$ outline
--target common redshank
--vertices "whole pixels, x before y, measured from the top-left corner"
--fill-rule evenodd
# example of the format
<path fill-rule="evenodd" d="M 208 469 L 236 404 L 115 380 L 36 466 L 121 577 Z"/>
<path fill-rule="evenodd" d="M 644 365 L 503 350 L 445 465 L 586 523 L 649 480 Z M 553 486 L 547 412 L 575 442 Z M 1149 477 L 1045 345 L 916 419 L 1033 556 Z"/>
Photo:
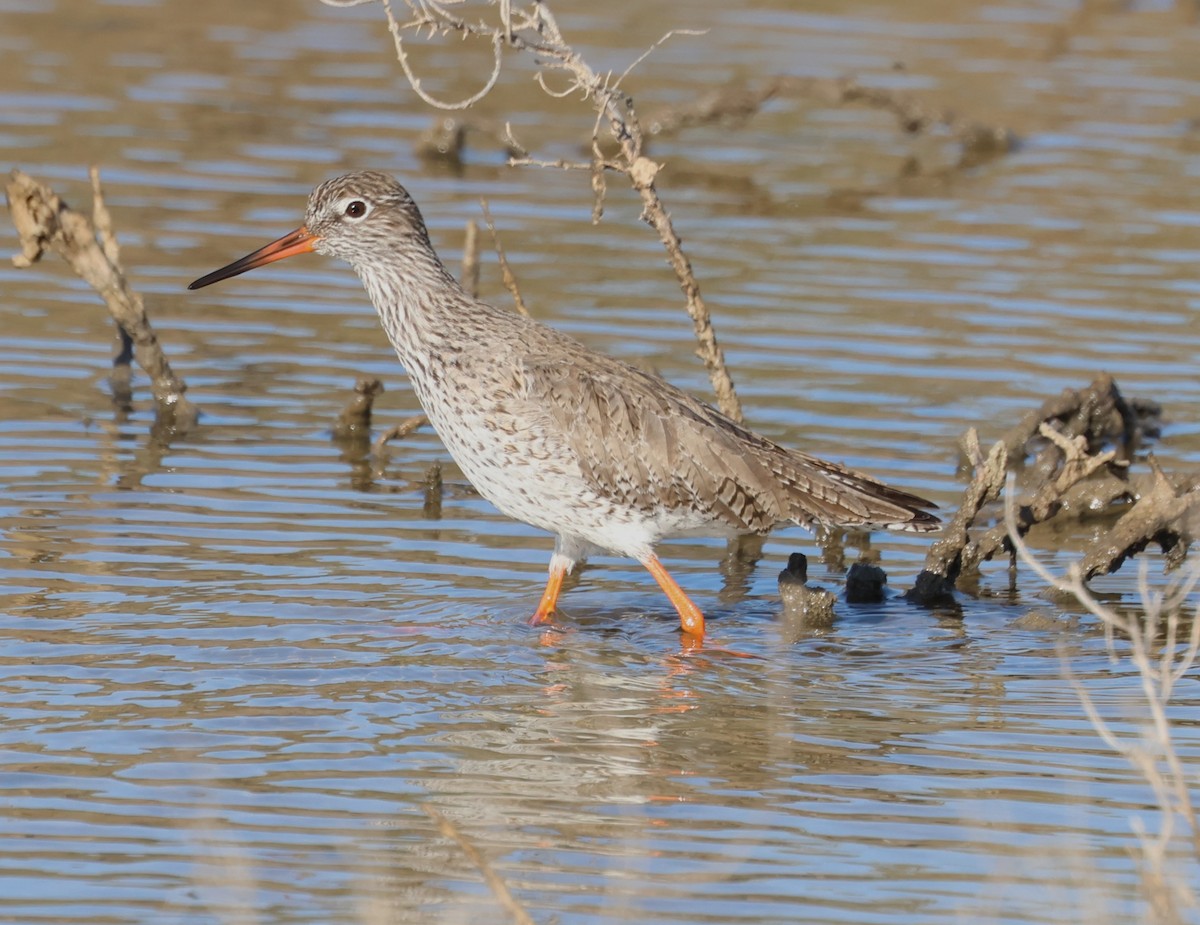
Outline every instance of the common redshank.
<path fill-rule="evenodd" d="M 562 333 L 514 311 L 499 308 L 468 295 L 445 268 L 431 244 L 422 216 L 408 192 L 391 175 L 366 170 L 328 180 L 312 191 L 302 227 L 189 285 L 196 289 L 293 255 L 314 252 L 346 260 L 360 277 L 426 413 L 451 456 L 480 494 L 509 516 L 556 535 L 547 584 L 532 622 L 547 622 L 555 612 L 565 576 L 593 552 L 606 551 L 636 559 L 652 574 L 677 610 L 683 632 L 702 639 L 705 617 L 657 559 L 655 545 L 673 536 L 764 534 L 779 524 L 878 527 L 906 531 L 930 531 L 938 526 L 931 502 L 834 463 L 776 445 L 658 377 L 591 349 Z"/>

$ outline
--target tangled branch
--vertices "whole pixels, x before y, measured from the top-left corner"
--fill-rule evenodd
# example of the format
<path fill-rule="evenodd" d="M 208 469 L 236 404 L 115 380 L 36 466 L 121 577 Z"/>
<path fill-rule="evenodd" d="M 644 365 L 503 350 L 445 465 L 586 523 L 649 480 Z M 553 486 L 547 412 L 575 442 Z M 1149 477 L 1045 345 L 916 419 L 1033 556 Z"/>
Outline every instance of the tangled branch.
<path fill-rule="evenodd" d="M 1124 399 L 1111 376 L 1102 373 L 1086 389 L 1069 389 L 1045 402 L 1004 435 L 984 457 L 975 430 L 968 431 L 963 444 L 973 475 L 953 520 L 927 553 L 925 566 L 907 598 L 928 606 L 948 601 L 963 576 L 976 576 L 981 564 L 1002 552 L 1013 554 L 1012 531 L 1003 522 L 971 534 L 984 509 L 999 498 L 1009 472 L 1023 468 L 1028 497 L 1016 513 L 1016 529 L 1022 537 L 1040 523 L 1086 514 L 1121 513 L 1112 528 L 1090 543 L 1083 560 L 1084 580 L 1112 572 L 1152 543 L 1164 549 L 1169 567 L 1181 565 L 1192 537 L 1195 512 L 1200 506 L 1199 476 L 1167 477 L 1152 461 L 1149 475 L 1130 471 L 1136 449 L 1157 430 L 1159 407 L 1151 402 Z"/>
<path fill-rule="evenodd" d="M 504 46 L 531 55 L 538 67 L 537 80 L 545 92 L 556 97 L 578 94 L 597 111 L 592 136 L 592 159 L 588 165 L 569 165 L 589 168 L 594 199 L 593 220 L 600 218 L 607 189 L 605 171 L 623 174 L 642 200 L 642 218 L 658 232 L 684 296 L 698 346 L 697 354 L 705 364 L 719 407 L 729 417 L 741 421 L 741 407 L 700 288 L 669 215 L 660 198 L 655 183 L 660 166 L 644 155 L 643 133 L 632 98 L 622 88 L 622 81 L 648 54 L 676 34 L 696 34 L 681 29 L 667 33 L 620 74 L 596 72 L 565 39 L 546 1 L 537 0 L 517 9 L 510 0 L 495 0 L 488 5 L 498 7 L 498 23 L 471 22 L 455 13 L 451 7 L 462 7 L 458 0 L 404 0 L 413 17 L 402 24 L 392 13 L 390 0 L 381 0 L 399 61 L 410 84 L 422 100 L 439 109 L 456 110 L 472 106 L 494 87 L 500 73 Z M 494 52 L 493 68 L 480 91 L 453 103 L 437 99 L 423 89 L 406 56 L 404 34 L 481 38 L 490 42 Z M 604 127 L 617 145 L 617 155 L 610 157 L 603 155 L 599 138 Z M 568 82 L 563 90 L 552 90 L 546 83 L 547 72 L 565 74 Z M 371 0 L 321 0 L 332 7 L 350 6 Z M 509 160 L 513 165 L 539 163 L 524 157 Z"/>

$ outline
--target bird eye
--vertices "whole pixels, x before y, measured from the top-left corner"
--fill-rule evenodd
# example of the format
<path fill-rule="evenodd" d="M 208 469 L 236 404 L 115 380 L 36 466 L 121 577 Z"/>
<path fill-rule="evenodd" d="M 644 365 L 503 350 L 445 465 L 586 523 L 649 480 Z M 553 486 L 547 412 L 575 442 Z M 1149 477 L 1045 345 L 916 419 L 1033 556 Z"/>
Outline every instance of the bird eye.
<path fill-rule="evenodd" d="M 368 210 L 366 204 L 360 200 L 353 200 L 347 204 L 344 210 L 344 214 L 348 217 L 353 218 L 361 218 L 365 216 Z"/>

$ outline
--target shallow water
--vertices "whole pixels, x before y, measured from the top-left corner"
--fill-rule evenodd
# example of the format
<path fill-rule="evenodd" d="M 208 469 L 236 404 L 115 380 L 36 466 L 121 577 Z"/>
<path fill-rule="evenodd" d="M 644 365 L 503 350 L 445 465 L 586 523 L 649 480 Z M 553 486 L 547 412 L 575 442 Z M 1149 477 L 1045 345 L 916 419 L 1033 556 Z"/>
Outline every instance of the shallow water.
<path fill-rule="evenodd" d="M 561 633 L 529 628 L 552 542 L 478 499 L 428 430 L 395 444 L 385 460 L 361 458 L 333 444 L 329 428 L 360 374 L 381 377 L 380 426 L 416 411 L 415 400 L 355 278 L 342 266 L 310 257 L 192 294 L 185 283 L 297 225 L 310 186 L 345 169 L 383 166 L 409 184 L 448 263 L 459 260 L 463 225 L 486 195 L 529 306 L 538 317 L 706 394 L 677 289 L 631 195 L 611 184 L 604 224 L 592 226 L 586 175 L 511 168 L 484 136 L 474 136 L 461 172 L 420 161 L 412 144 L 434 119 L 400 77 L 376 6 L 339 10 L 299 3 L 0 1 L 0 153 L 84 207 L 87 163 L 100 164 L 130 272 L 203 420 L 186 438 L 153 438 L 150 394 L 139 376 L 132 414 L 116 415 L 108 392 L 110 321 L 94 295 L 53 258 L 22 272 L 0 263 L 0 756 L 0 920 L 503 922 L 505 915 L 476 866 L 424 810 L 433 807 L 478 847 L 537 922 L 1120 922 L 1140 920 L 1131 818 L 1155 826 L 1153 795 L 1093 731 L 1063 673 L 1063 657 L 1094 700 L 1130 734 L 1141 720 L 1133 671 L 1107 661 L 1097 627 L 994 564 L 960 616 L 921 612 L 897 602 L 841 608 L 834 627 L 814 631 L 783 620 L 774 577 L 793 549 L 815 550 L 799 529 L 773 535 L 749 575 L 721 568 L 723 543 L 691 540 L 664 548 L 665 561 L 710 617 L 716 651 L 685 657 L 669 606 L 636 563 L 599 559 L 567 595 Z M 559 5 L 559 22 L 598 68 L 622 69 L 672 26 L 710 29 L 666 42 L 629 79 L 644 114 L 727 80 L 853 74 L 1019 133 L 1016 154 L 960 171 L 951 139 L 905 136 L 884 112 L 783 99 L 741 125 L 704 127 L 655 143 L 663 194 L 688 245 L 751 424 L 776 440 L 849 462 L 952 507 L 960 491 L 956 440 L 970 424 L 989 441 L 1048 395 L 1109 370 L 1127 393 L 1163 402 L 1168 424 L 1154 452 L 1167 469 L 1195 466 L 1200 234 L 1200 26 L 1162 5 L 1083 16 L 1066 3 L 859 3 L 637 4 L 621 0 L 587 13 Z M 517 58 L 476 116 L 504 122 L 540 157 L 571 157 L 593 121 L 585 104 L 546 99 Z M 455 42 L 418 53 L 428 89 L 467 96 L 480 84 Z M 889 535 L 870 538 L 897 591 L 920 570 L 927 539 Z M 1179 749 L 1193 767 L 1200 756 L 1194 677 L 1179 688 Z M 1136 568 L 1102 582 L 1119 603 L 1136 603 Z M 443 464 L 446 494 L 435 504 L 422 488 L 431 464 Z M 489 253 L 483 292 L 507 300 Z M 836 588 L 842 572 L 813 560 L 817 580 Z M 1063 566 L 1084 534 L 1043 555 Z"/>

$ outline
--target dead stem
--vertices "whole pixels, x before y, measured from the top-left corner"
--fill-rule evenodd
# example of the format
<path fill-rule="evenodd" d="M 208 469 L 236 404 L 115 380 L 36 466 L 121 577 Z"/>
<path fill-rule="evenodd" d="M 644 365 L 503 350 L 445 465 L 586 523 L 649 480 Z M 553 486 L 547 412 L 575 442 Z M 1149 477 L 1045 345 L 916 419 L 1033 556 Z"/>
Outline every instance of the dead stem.
<path fill-rule="evenodd" d="M 113 347 L 113 366 L 110 381 L 115 400 L 128 409 L 132 404 L 132 363 L 134 356 L 134 346 L 132 338 L 123 326 L 117 322 L 115 326 L 115 339 Z M 93 195 L 93 223 L 105 257 L 111 265 L 120 267 L 120 250 L 110 214 L 104 201 L 98 168 L 91 166 L 89 172 Z"/>
<path fill-rule="evenodd" d="M 461 275 L 461 284 L 463 289 L 473 297 L 478 297 L 480 276 L 478 225 L 474 219 L 469 219 L 465 227 Z"/>
<path fill-rule="evenodd" d="M 501 270 L 503 283 L 510 293 L 514 301 L 515 307 L 520 314 L 528 316 L 529 312 L 522 298 L 516 279 L 512 272 L 498 234 L 486 200 L 481 198 L 480 202 L 486 225 L 491 236 Z"/>
<path fill-rule="evenodd" d="M 17 169 L 11 170 L 6 188 L 7 201 L 23 250 L 12 258 L 14 265 L 23 269 L 38 261 L 48 248 L 59 254 L 104 300 L 120 334 L 114 361 L 114 385 L 119 401 L 123 382 L 127 384 L 130 359 L 135 359 L 150 378 L 159 423 L 179 432 L 188 430 L 197 421 L 198 411 L 185 397 L 186 383 L 174 374 L 152 328 L 141 297 L 131 289 L 119 261 L 119 251 L 110 216 L 101 197 L 98 172 L 92 168 L 92 182 L 95 198 L 93 210 L 94 222 L 69 207 L 54 191 Z"/>
<path fill-rule="evenodd" d="M 422 803 L 422 808 L 435 822 L 443 835 L 457 843 L 465 855 L 480 872 L 484 880 L 499 902 L 519 925 L 535 925 L 533 920 L 513 895 L 504 881 L 494 870 L 478 848 L 441 812 L 429 805 Z"/>

